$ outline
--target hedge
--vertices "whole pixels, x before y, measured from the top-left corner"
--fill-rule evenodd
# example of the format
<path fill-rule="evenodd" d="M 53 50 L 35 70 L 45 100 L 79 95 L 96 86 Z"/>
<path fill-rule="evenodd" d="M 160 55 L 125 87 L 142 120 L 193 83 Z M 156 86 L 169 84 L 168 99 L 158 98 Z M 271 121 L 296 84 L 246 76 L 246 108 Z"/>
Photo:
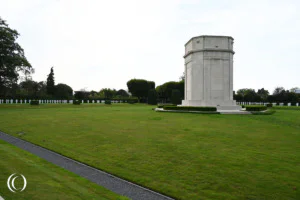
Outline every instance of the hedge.
<path fill-rule="evenodd" d="M 163 106 L 163 109 L 166 110 L 174 110 L 189 111 L 217 111 L 217 108 L 215 107 L 201 107 L 185 106 Z"/>
<path fill-rule="evenodd" d="M 246 111 L 262 111 L 267 110 L 267 106 L 259 105 L 251 105 L 247 106 L 244 107 L 246 107 Z"/>
<path fill-rule="evenodd" d="M 39 105 L 39 101 L 37 100 L 31 100 L 30 103 L 30 105 Z"/>
<path fill-rule="evenodd" d="M 80 105 L 81 103 L 81 101 L 79 100 L 73 100 L 73 104 L 76 105 Z"/>
<path fill-rule="evenodd" d="M 109 104 L 111 104 L 111 100 L 105 100 L 105 104 L 111 105 Z"/>

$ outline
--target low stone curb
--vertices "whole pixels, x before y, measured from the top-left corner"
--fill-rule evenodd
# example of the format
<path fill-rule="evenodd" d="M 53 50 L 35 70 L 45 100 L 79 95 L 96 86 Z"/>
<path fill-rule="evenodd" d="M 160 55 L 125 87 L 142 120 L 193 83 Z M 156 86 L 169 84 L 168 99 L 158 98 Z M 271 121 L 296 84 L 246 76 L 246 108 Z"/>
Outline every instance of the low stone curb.
<path fill-rule="evenodd" d="M 7 134 L 0 131 L 0 139 L 31 153 L 52 163 L 74 173 L 91 181 L 113 192 L 127 197 L 133 200 L 174 200 L 174 199 L 161 194 L 138 185 L 120 178 L 108 173 L 92 167 L 80 162 L 74 160 L 42 147 L 18 138 Z"/>

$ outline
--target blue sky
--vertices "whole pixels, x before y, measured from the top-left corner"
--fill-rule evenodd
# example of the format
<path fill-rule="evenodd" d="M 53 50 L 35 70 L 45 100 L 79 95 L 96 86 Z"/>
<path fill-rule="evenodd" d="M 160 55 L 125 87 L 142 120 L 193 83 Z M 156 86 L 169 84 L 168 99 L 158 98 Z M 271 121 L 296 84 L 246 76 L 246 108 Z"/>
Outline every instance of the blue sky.
<path fill-rule="evenodd" d="M 18 41 L 25 51 L 25 55 L 35 69 L 34 80 L 39 81 L 45 81 L 51 66 L 54 66 L 55 78 L 56 83 L 65 83 L 69 85 L 75 90 L 85 89 L 98 91 L 103 88 L 127 89 L 126 82 L 133 77 L 155 81 L 157 86 L 168 81 L 177 81 L 184 70 L 184 44 L 192 37 L 200 35 L 226 35 L 231 36 L 235 39 L 234 48 L 234 90 L 242 88 L 251 88 L 258 89 L 263 87 L 273 93 L 275 86 L 282 86 L 288 89 L 295 87 L 300 87 L 300 62 L 298 58 L 300 50 L 300 11 L 300 1 L 294 0 L 276 1 L 262 0 L 258 1 L 234 0 L 230 1 L 206 0 L 125 0 L 106 1 L 98 0 L 0 0 L 0 16 L 7 21 L 11 28 L 18 30 L 20 34 Z"/>

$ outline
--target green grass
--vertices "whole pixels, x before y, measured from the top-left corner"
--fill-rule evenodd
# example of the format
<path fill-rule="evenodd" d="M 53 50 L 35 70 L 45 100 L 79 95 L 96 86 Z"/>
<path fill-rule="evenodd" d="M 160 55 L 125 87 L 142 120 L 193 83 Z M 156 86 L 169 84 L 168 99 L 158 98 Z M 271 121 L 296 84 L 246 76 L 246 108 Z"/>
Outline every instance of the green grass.
<path fill-rule="evenodd" d="M 26 105 L 0 105 L 0 129 L 5 132 L 32 142 L 134 182 L 176 198 L 193 200 L 204 199 L 299 199 L 300 178 L 300 150 L 299 146 L 300 136 L 300 110 L 278 110 L 272 115 L 204 115 L 169 113 L 154 112 L 151 106 L 121 104 L 107 105 L 87 104 L 78 106 L 70 105 L 44 105 L 33 107 Z"/>
<path fill-rule="evenodd" d="M 300 106 L 275 106 L 271 107 L 275 109 L 278 110 L 280 109 L 281 110 L 300 110 Z"/>
<path fill-rule="evenodd" d="M 20 149 L 1 140 L 0 141 L 0 156 L 1 160 L 0 165 L 0 196 L 7 200 L 59 200 L 77 200 L 81 199 L 110 200 L 125 200 L 125 198 L 117 195 L 89 181 L 63 169 Z M 27 180 L 27 187 L 23 192 L 15 193 L 9 192 L 6 182 L 9 176 L 14 173 L 23 174 Z M 23 188 L 23 182 L 16 179 L 16 188 Z"/>

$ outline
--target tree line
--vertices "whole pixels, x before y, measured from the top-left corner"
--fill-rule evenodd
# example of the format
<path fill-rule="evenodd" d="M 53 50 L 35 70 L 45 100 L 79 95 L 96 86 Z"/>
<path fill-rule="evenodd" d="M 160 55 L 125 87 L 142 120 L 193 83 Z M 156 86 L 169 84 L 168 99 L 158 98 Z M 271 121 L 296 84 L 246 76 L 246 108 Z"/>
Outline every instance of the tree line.
<path fill-rule="evenodd" d="M 163 103 L 169 103 L 180 104 L 184 97 L 184 73 L 179 79 L 179 81 L 170 81 L 156 87 L 154 81 L 152 81 L 141 79 L 132 79 L 127 82 L 128 93 L 124 88 L 119 90 L 108 88 L 104 88 L 99 91 L 92 91 L 88 92 L 83 89 L 75 92 L 73 96 L 73 89 L 68 85 L 63 83 L 55 84 L 54 72 L 54 68 L 52 67 L 46 80 L 38 82 L 32 80 L 31 75 L 35 71 L 26 58 L 23 49 L 16 41 L 19 35 L 17 31 L 10 28 L 6 22 L 0 17 L 0 98 L 5 99 L 113 99 L 113 98 L 117 99 L 135 97 L 139 102 L 152 104 Z M 283 87 L 276 87 L 272 94 L 263 88 L 256 91 L 254 89 L 246 88 L 237 90 L 233 95 L 236 101 L 245 102 L 300 102 L 299 95 L 295 93 L 296 87 L 286 91 Z"/>
<path fill-rule="evenodd" d="M 257 90 L 257 93 L 254 89 L 246 88 L 237 90 L 237 92 L 233 95 L 235 100 L 241 102 L 269 102 L 286 103 L 290 102 L 291 103 L 296 103 L 300 101 L 300 94 L 297 94 L 295 91 L 299 89 L 298 87 L 291 88 L 290 90 L 287 90 L 283 87 L 276 87 L 272 94 L 270 94 L 268 90 L 266 90 L 263 88 Z"/>

